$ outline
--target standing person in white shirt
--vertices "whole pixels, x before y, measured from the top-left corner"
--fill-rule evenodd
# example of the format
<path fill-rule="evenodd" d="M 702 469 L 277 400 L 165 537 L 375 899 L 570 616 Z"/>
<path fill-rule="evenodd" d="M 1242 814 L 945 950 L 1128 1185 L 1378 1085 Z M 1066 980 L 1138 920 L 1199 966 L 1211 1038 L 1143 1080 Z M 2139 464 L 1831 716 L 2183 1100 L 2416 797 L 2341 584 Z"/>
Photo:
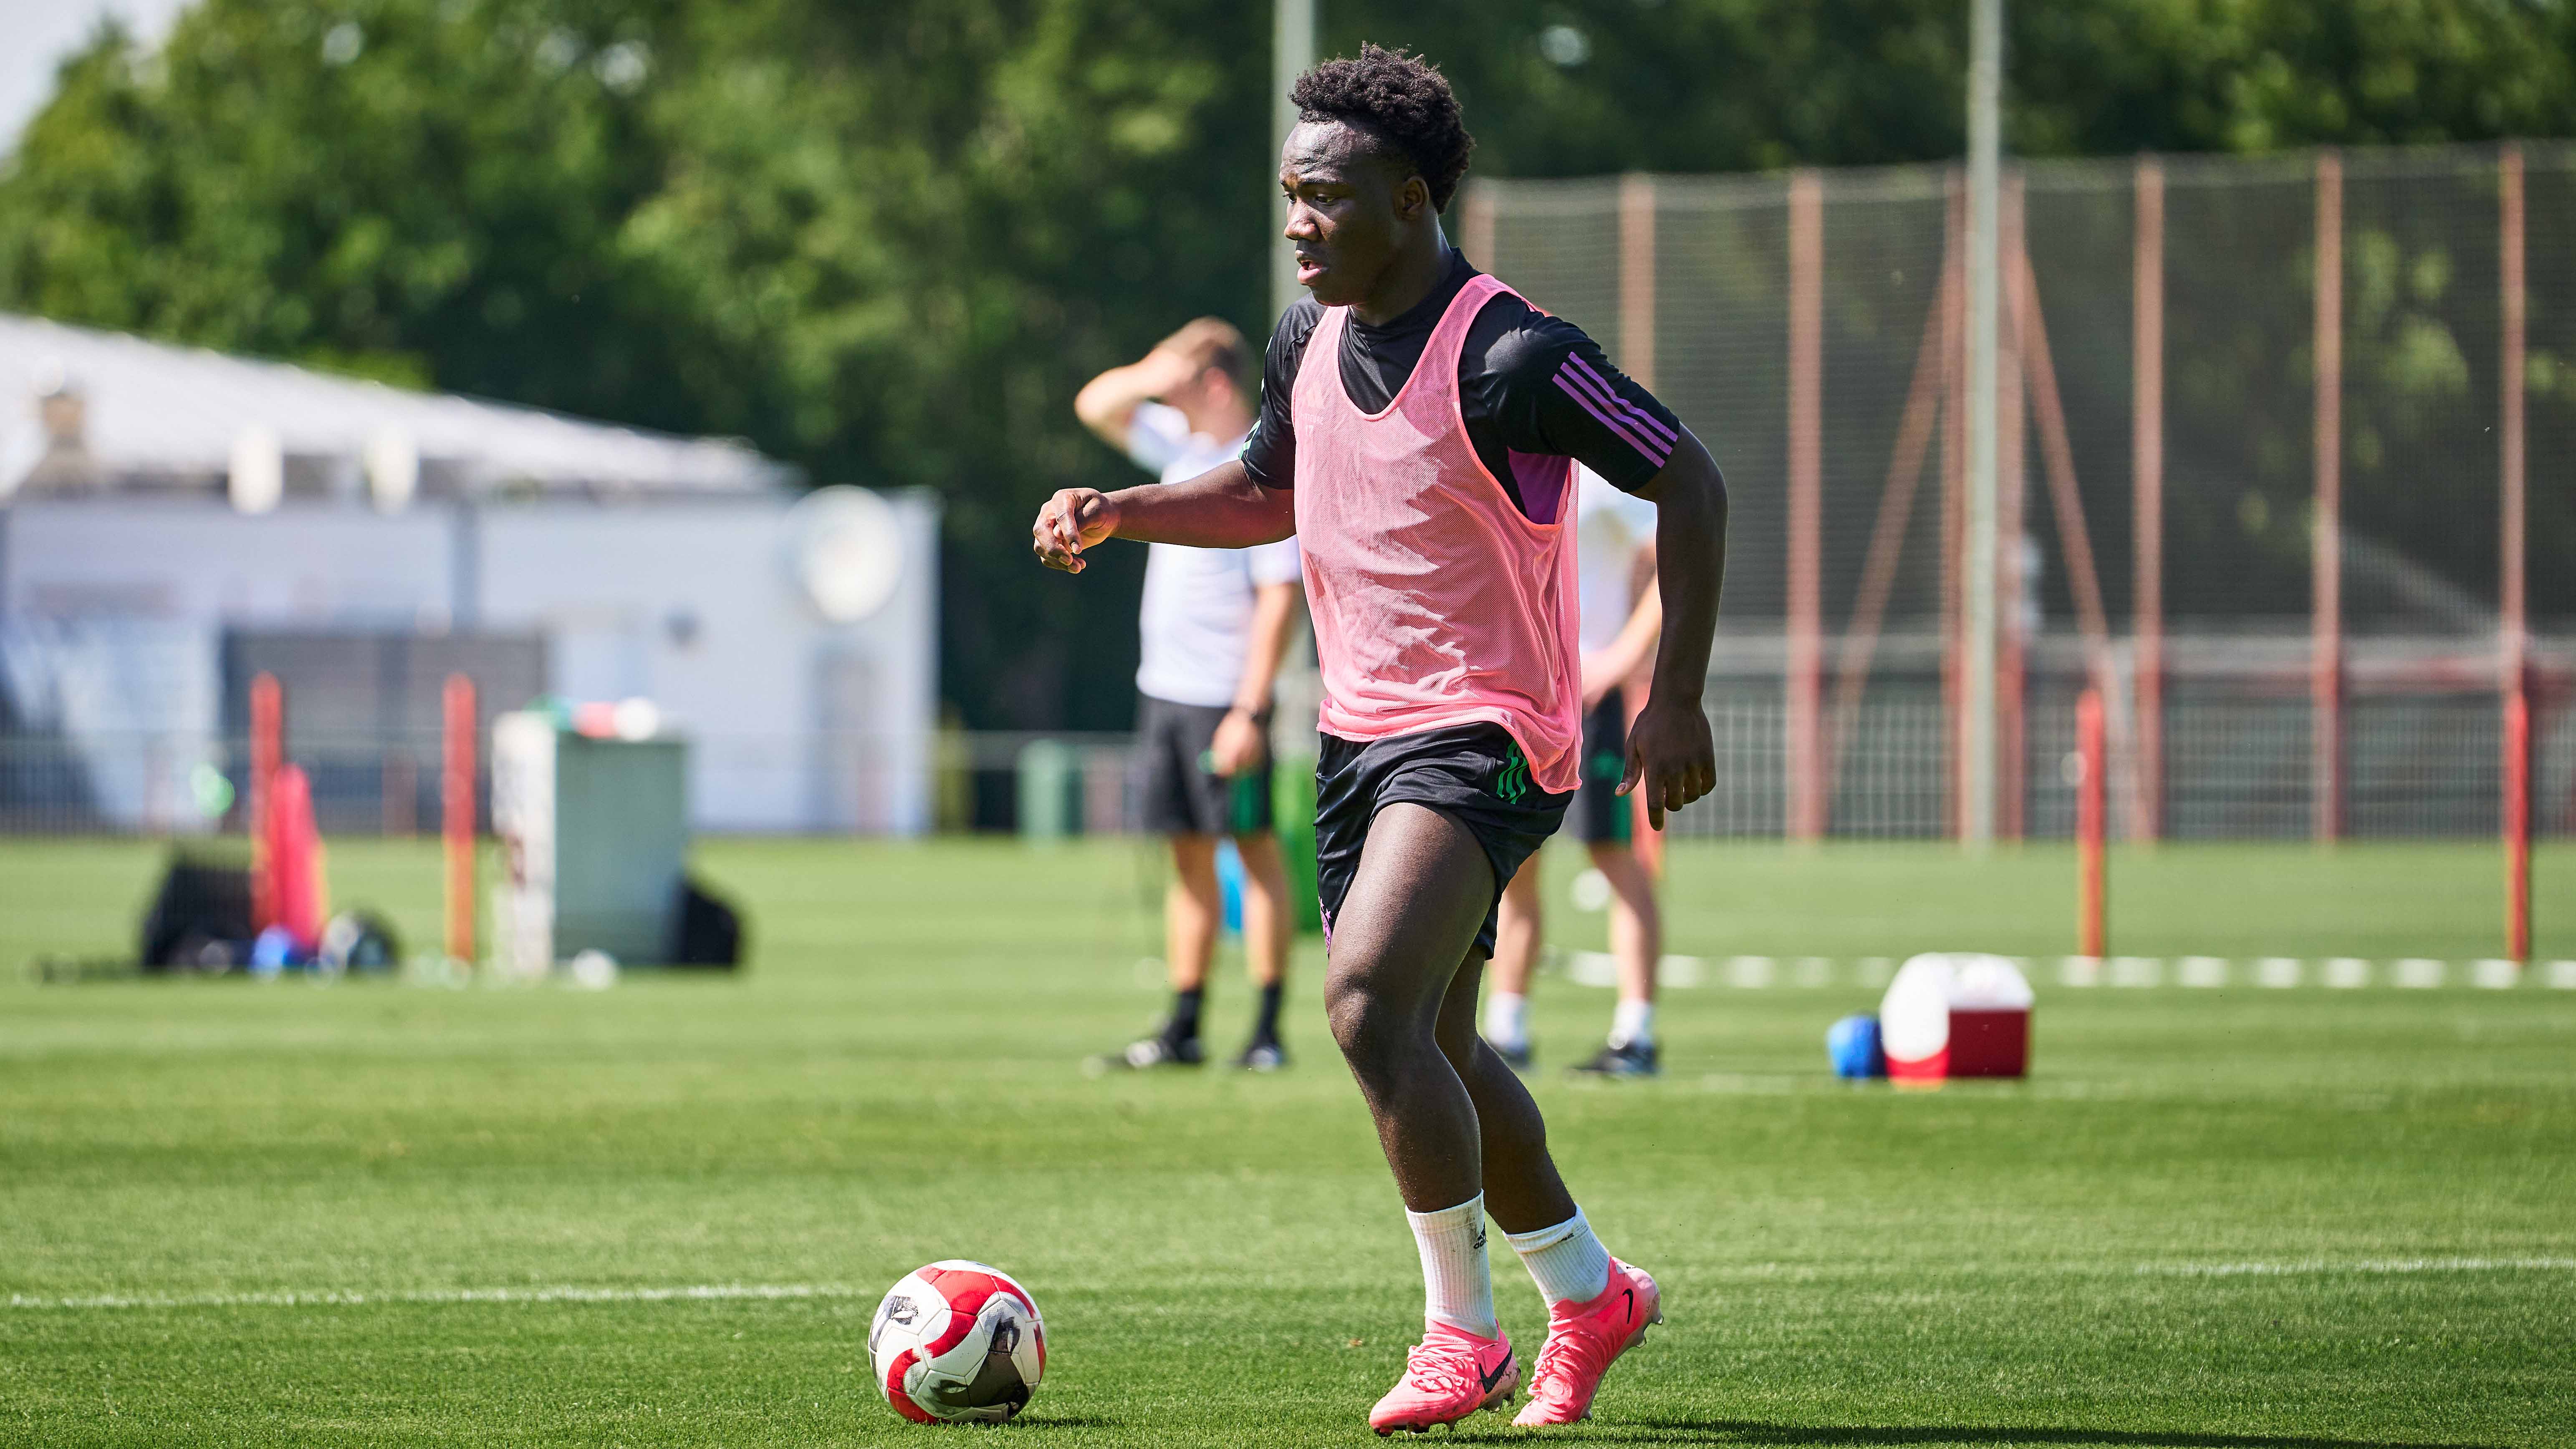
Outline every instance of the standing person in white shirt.
<path fill-rule="evenodd" d="M 1655 503 L 1617 488 L 1588 468 L 1578 467 L 1577 530 L 1582 691 L 1586 711 L 1579 806 L 1567 816 L 1611 890 L 1610 942 L 1617 965 L 1618 998 L 1608 1042 L 1595 1056 L 1571 1068 L 1578 1074 L 1649 1077 L 1660 1069 L 1654 1033 L 1655 965 L 1661 955 L 1661 921 L 1652 875 L 1633 849 L 1633 802 L 1615 792 L 1626 767 L 1626 684 L 1653 656 L 1663 619 L 1654 571 Z M 1534 852 L 1506 888 L 1501 905 L 1483 1035 L 1505 1061 L 1526 1072 L 1533 1060 L 1528 1031 L 1528 995 L 1543 937 L 1539 858 Z"/>
<path fill-rule="evenodd" d="M 1169 837 L 1175 871 L 1165 902 L 1166 948 L 1174 1005 L 1163 1029 L 1100 1064 L 1137 1069 L 1201 1064 L 1200 1014 L 1223 911 L 1215 857 L 1218 836 L 1231 837 L 1243 864 L 1242 933 L 1259 1006 L 1250 1040 L 1234 1064 L 1264 1072 L 1286 1064 L 1277 1029 L 1291 931 L 1285 869 L 1272 824 L 1272 781 L 1268 745 L 1272 687 L 1301 596 L 1301 565 L 1295 538 L 1242 550 L 1151 544 L 1141 605 L 1138 739 L 1144 828 Z M 1239 454 L 1254 420 L 1241 380 L 1247 351 L 1239 331 L 1220 319 L 1203 316 L 1162 341 L 1142 360 L 1101 373 L 1079 391 L 1074 409 L 1087 428 L 1165 483 L 1191 480 Z"/>

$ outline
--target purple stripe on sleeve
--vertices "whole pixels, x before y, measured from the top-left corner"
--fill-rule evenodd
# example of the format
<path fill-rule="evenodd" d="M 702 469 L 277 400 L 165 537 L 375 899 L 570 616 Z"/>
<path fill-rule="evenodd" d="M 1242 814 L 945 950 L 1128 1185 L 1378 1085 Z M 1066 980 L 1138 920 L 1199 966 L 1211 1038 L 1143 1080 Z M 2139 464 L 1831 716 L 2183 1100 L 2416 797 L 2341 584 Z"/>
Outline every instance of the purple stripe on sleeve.
<path fill-rule="evenodd" d="M 1629 426 L 1649 438 L 1660 442 L 1656 432 L 1644 426 L 1642 420 L 1649 422 L 1638 410 L 1609 390 L 1587 369 L 1580 372 L 1569 366 L 1560 369 L 1558 376 L 1561 380 L 1570 380 L 1581 396 L 1590 400 L 1598 409 L 1607 411 L 1625 420 Z M 1569 364 L 1579 359 L 1569 358 Z"/>
<path fill-rule="evenodd" d="M 1668 443 L 1678 443 L 1678 434 L 1649 412 L 1621 396 L 1600 377 L 1578 353 L 1568 353 L 1567 364 L 1576 369 L 1622 412 L 1639 420 L 1654 434 L 1661 437 Z"/>
<path fill-rule="evenodd" d="M 1670 450 L 1654 445 L 1604 410 L 1560 372 L 1552 381 L 1598 421 L 1625 441 L 1641 455 L 1660 468 L 1666 463 Z"/>

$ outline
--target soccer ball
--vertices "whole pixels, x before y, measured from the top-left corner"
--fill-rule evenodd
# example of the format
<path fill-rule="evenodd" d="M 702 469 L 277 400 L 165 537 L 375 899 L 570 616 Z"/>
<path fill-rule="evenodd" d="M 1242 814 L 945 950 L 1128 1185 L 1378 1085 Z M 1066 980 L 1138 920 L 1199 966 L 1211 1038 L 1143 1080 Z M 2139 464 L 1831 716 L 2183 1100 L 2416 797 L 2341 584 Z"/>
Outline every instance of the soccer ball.
<path fill-rule="evenodd" d="M 1005 1422 L 1025 1408 L 1038 1384 L 1046 1361 L 1042 1319 L 1029 1293 L 1014 1280 L 993 1267 L 965 1260 L 941 1260 L 914 1271 L 893 1286 L 875 1313 L 867 1341 L 875 1379 L 887 1402 L 901 1415 L 916 1422 Z"/>

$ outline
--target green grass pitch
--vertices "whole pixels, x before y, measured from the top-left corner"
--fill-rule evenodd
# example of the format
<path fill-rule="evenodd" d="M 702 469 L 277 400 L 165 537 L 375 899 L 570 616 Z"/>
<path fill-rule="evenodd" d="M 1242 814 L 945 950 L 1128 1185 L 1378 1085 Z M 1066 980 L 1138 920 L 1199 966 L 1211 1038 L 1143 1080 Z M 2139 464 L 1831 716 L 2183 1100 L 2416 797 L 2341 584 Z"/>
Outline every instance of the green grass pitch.
<path fill-rule="evenodd" d="M 1151 852 L 1125 841 L 1036 853 L 1007 843 L 710 842 L 702 867 L 748 907 L 757 959 L 740 980 L 631 974 L 611 992 L 186 981 L 31 985 L 20 962 L 123 948 L 156 861 L 144 845 L 14 841 L 0 860 L 0 1445 L 903 1445 L 992 1431 L 1022 1445 L 1355 1444 L 1418 1327 L 1419 1277 L 1386 1172 L 1316 1008 L 1320 950 L 1301 949 L 1288 1073 L 1085 1080 L 1075 1064 L 1151 1023 Z M 2279 1449 L 2576 1444 L 2576 990 L 2057 990 L 2043 973 L 2032 1079 L 1909 1094 L 1829 1080 L 1819 1035 L 1871 996 L 1858 988 L 1674 991 L 1664 1012 L 1668 1075 L 1654 1084 L 1537 1084 L 1567 1176 L 1612 1247 L 1663 1279 L 1670 1318 L 1606 1383 L 1595 1422 L 1553 1437 L 1620 1444 L 2197 1446 Z M 1849 957 L 1950 947 L 2058 955 L 2071 935 L 2067 855 L 2035 847 L 1972 866 L 1944 847 L 1677 846 L 1671 950 Z M 2488 847 L 2172 847 L 2116 862 L 2114 946 L 2143 954 L 2477 957 L 2493 953 L 2498 875 Z M 951 1254 L 995 1261 L 1032 1286 L 1050 1325 L 1050 1374 L 1023 1422 L 999 1431 L 922 1429 L 896 1421 L 872 1389 L 861 1342 L 878 1294 L 905 1269 Z M 422 945 L 437 914 L 434 855 L 418 845 L 335 844 L 334 896 L 386 905 Z M 1542 1062 L 1570 1061 L 1606 1023 L 1608 994 L 1549 981 L 1539 997 Z M 2576 958 L 2576 852 L 2542 858 L 2542 955 Z M 1495 1268 L 1506 1327 L 1529 1353 L 1543 1323 L 1537 1295 L 1506 1255 Z M 1210 1005 L 1214 1047 L 1236 1046 L 1246 995 L 1229 974 Z M 1601 918 L 1559 911 L 1556 940 L 1597 946 Z M 1491 1443 L 1533 1437 L 1485 1417 L 1453 1437 Z"/>

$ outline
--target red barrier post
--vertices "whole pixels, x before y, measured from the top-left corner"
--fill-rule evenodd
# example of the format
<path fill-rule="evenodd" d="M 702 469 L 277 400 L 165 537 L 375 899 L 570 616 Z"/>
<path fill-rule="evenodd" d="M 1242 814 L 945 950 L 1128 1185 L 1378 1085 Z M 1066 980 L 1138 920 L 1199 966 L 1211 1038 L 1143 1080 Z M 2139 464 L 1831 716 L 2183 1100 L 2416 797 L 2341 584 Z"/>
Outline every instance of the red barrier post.
<path fill-rule="evenodd" d="M 443 751 L 441 783 L 446 953 L 451 959 L 471 962 L 475 957 L 474 843 L 476 830 L 476 695 L 472 680 L 461 673 L 448 675 L 443 690 Z"/>
<path fill-rule="evenodd" d="M 283 760 L 283 689 L 275 675 L 262 671 L 249 686 L 249 775 L 245 806 L 245 823 L 251 851 L 250 883 L 253 931 L 264 930 L 276 921 L 277 906 L 270 878 L 269 821 L 275 778 Z"/>
<path fill-rule="evenodd" d="M 2086 689 L 2077 704 L 2077 740 L 2080 777 L 2077 783 L 2077 850 L 2079 870 L 2079 954 L 2098 959 L 2107 955 L 2105 838 L 2107 762 L 2103 700 L 2098 689 Z"/>
<path fill-rule="evenodd" d="M 2530 958 L 2531 738 L 2528 693 L 2517 688 L 2506 697 L 2504 713 L 2504 813 L 2503 828 L 2506 870 L 2505 956 L 2521 964 Z"/>

